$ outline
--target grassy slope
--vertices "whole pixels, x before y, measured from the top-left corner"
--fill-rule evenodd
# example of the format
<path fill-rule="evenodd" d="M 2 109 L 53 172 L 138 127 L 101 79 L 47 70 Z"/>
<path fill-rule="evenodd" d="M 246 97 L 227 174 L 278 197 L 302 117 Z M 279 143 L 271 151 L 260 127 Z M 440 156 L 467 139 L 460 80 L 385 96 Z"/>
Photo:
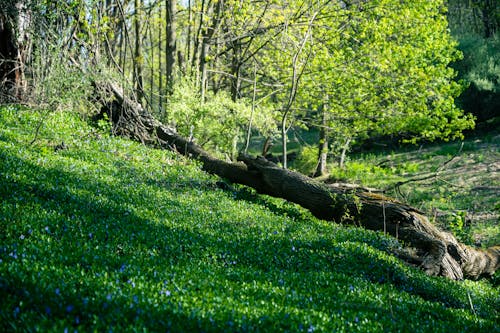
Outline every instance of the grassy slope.
<path fill-rule="evenodd" d="M 81 330 L 208 331 L 374 332 L 391 331 L 420 332 L 498 332 L 500 302 L 499 289 L 486 282 L 454 282 L 439 278 L 431 278 L 403 264 L 386 253 L 387 247 L 395 242 L 380 234 L 318 221 L 299 208 L 280 200 L 257 196 L 241 188 L 235 193 L 216 189 L 214 178 L 199 171 L 196 165 L 168 152 L 149 149 L 132 142 L 98 133 L 74 116 L 64 113 L 47 114 L 34 145 L 30 144 L 43 113 L 0 107 L 0 331 L 62 331 L 66 328 Z M 53 147 L 63 140 L 69 148 L 55 152 Z"/>

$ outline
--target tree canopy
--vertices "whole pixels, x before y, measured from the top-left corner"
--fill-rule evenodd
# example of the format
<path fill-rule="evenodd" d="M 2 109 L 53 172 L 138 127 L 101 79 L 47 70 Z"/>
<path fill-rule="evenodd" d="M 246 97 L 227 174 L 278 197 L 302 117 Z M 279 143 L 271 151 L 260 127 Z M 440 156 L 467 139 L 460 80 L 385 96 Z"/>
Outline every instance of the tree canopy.
<path fill-rule="evenodd" d="M 451 38 L 446 14 L 447 2 L 423 0 L 407 2 L 392 0 L 362 1 L 300 0 L 288 2 L 275 1 L 197 0 L 180 1 L 110 0 L 42 0 L 28 2 L 23 10 L 31 19 L 32 36 L 19 49 L 33 50 L 33 56 L 19 60 L 24 68 L 31 67 L 30 78 L 33 86 L 51 87 L 50 82 L 65 83 L 78 95 L 92 94 L 77 77 L 80 68 L 86 68 L 88 73 L 113 76 L 140 101 L 164 121 L 176 126 L 183 135 L 191 136 L 204 146 L 234 156 L 236 151 L 248 145 L 249 134 L 259 134 L 268 137 L 281 137 L 286 157 L 287 130 L 294 126 L 327 130 L 332 144 L 348 146 L 349 142 L 375 135 L 394 135 L 409 141 L 459 138 L 462 130 L 473 127 L 473 119 L 454 104 L 454 100 L 464 88 L 455 79 L 456 73 L 449 65 L 461 58 L 456 42 Z M 50 101 L 51 90 L 32 89 L 43 99 Z M 61 61 L 38 61 L 49 58 Z"/>

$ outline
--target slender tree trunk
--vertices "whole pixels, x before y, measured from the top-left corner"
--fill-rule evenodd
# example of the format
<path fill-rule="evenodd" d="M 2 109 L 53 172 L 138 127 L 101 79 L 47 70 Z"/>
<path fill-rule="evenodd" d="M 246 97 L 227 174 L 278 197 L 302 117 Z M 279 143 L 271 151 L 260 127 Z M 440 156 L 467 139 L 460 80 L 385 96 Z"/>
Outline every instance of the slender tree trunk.
<path fill-rule="evenodd" d="M 155 72 L 156 72 L 154 64 L 155 64 L 155 48 L 153 47 L 154 35 L 152 26 L 149 23 L 148 28 L 149 38 L 151 42 L 150 51 L 150 59 L 151 63 L 150 70 L 150 78 L 149 95 L 150 93 L 149 100 L 149 104 L 154 110 L 154 105 L 155 77 Z"/>
<path fill-rule="evenodd" d="M 186 52 L 185 50 L 186 58 L 186 62 L 190 62 L 192 59 L 191 51 L 192 39 L 192 27 L 193 23 L 192 4 L 192 0 L 188 0 L 187 6 L 188 14 L 188 24 L 186 42 Z"/>
<path fill-rule="evenodd" d="M 143 0 L 134 0 L 135 15 L 134 18 L 135 36 L 134 63 L 134 81 L 137 99 L 141 103 L 144 97 L 143 74 L 143 67 L 142 44 L 141 27 Z"/>
<path fill-rule="evenodd" d="M 318 145 L 318 164 L 316 169 L 314 173 L 314 177 L 318 177 L 323 176 L 327 174 L 327 163 L 328 145 L 327 122 L 327 104 L 325 103 L 321 108 L 321 122 Z"/>
<path fill-rule="evenodd" d="M 240 43 L 236 42 L 236 43 L 233 47 L 233 55 L 231 65 L 231 72 L 232 76 L 231 83 L 231 96 L 233 101 L 239 100 L 240 95 L 241 77 L 240 79 L 241 71 L 240 72 L 241 65 L 240 61 L 241 53 L 241 47 Z"/>
<path fill-rule="evenodd" d="M 497 21 L 500 22 L 500 10 L 498 0 L 484 0 L 481 6 L 482 19 L 484 27 L 484 35 L 486 38 L 490 38 L 494 36 L 497 31 L 498 27 L 497 25 Z"/>
<path fill-rule="evenodd" d="M 287 126 L 287 118 L 288 112 L 285 112 L 282 117 L 281 124 L 281 130 L 282 150 L 282 161 L 281 159 L 283 169 L 287 169 L 287 131 L 288 133 Z"/>
<path fill-rule="evenodd" d="M 203 36 L 202 30 L 203 28 L 203 24 L 206 8 L 206 6 L 210 8 L 211 4 L 210 0 L 209 0 L 209 5 L 207 6 L 206 1 L 208 0 L 201 0 L 201 9 L 199 15 L 199 20 L 197 29 L 196 34 L 193 39 L 194 44 L 193 47 L 194 48 L 193 53 L 191 65 L 192 69 L 195 71 L 195 75 L 196 79 L 201 81 L 200 75 L 201 59 L 200 43 L 202 42 Z"/>
<path fill-rule="evenodd" d="M 176 25 L 176 0 L 166 0 L 166 37 L 167 41 L 166 52 L 166 68 L 167 90 L 167 95 L 171 95 L 174 84 L 174 79 L 175 61 L 177 56 Z"/>
<path fill-rule="evenodd" d="M 296 95 L 299 88 L 299 83 L 302 75 L 305 68 L 304 64 L 299 71 L 299 58 L 304 49 L 309 38 L 312 32 L 313 23 L 318 13 L 316 11 L 312 16 L 309 22 L 307 30 L 298 48 L 293 57 L 292 62 L 292 69 L 291 86 L 289 92 L 288 100 L 283 112 L 281 124 L 281 132 L 283 149 L 282 150 L 283 155 L 282 159 L 283 169 L 287 169 L 287 124 L 287 117 L 295 100 Z M 310 53 L 306 56 L 309 58 Z"/>
<path fill-rule="evenodd" d="M 159 50 L 158 57 L 158 71 L 159 75 L 158 90 L 158 105 L 160 117 L 160 119 L 164 119 L 163 102 L 163 66 L 162 62 L 163 56 L 162 58 L 163 50 L 163 29 L 159 29 L 158 34 L 158 44 L 159 42 L 158 49 Z M 161 3 L 160 2 L 159 15 L 159 19 L 161 23 L 162 21 L 162 14 L 163 12 Z"/>
<path fill-rule="evenodd" d="M 207 66 L 208 58 L 210 47 L 210 43 L 216 30 L 218 29 L 220 23 L 222 11 L 224 6 L 224 0 L 218 0 L 216 6 L 212 21 L 209 27 L 207 28 L 205 33 L 203 34 L 200 58 L 200 70 L 199 70 L 201 77 L 200 83 L 201 87 L 200 89 L 202 100 L 204 100 L 207 87 L 208 80 L 207 71 Z"/>
<path fill-rule="evenodd" d="M 348 149 L 349 151 L 351 140 L 351 138 L 346 138 L 345 140 L 345 144 L 343 145 L 339 162 L 339 168 L 343 169 L 345 166 L 345 161 L 347 153 Z"/>
<path fill-rule="evenodd" d="M 257 91 L 257 81 L 256 77 L 257 65 L 258 64 L 254 63 L 253 84 L 252 98 L 251 113 L 247 129 L 247 133 L 244 152 L 246 154 L 248 153 L 248 149 L 249 147 L 252 129 L 252 125 L 255 111 L 256 91 Z"/>

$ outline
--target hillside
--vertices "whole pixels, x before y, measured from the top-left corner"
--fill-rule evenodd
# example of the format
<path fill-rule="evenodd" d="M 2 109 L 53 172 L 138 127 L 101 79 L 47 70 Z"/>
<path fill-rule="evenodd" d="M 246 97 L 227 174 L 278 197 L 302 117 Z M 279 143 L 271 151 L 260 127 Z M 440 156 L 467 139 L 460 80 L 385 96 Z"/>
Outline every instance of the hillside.
<path fill-rule="evenodd" d="M 73 114 L 62 112 L 42 112 L 4 106 L 0 111 L 0 218 L 0 325 L 1 331 L 91 331 L 197 331 L 384 332 L 391 331 L 424 332 L 497 332 L 499 325 L 500 293 L 488 280 L 455 282 L 440 278 L 432 278 L 394 258 L 389 252 L 398 242 L 381 234 L 319 221 L 300 208 L 277 199 L 259 196 L 244 188 L 224 190 L 217 187 L 217 179 L 200 171 L 196 164 L 170 152 L 151 149 L 130 141 L 108 136 L 106 123 L 96 130 Z"/>

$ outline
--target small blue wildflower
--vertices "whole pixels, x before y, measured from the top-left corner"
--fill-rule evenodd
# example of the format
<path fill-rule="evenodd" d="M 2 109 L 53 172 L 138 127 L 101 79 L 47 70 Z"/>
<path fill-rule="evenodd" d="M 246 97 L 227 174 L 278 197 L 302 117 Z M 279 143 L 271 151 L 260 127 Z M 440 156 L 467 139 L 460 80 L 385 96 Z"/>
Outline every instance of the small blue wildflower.
<path fill-rule="evenodd" d="M 307 332 L 310 333 L 314 332 L 315 329 L 313 325 L 311 324 L 309 327 Z"/>
<path fill-rule="evenodd" d="M 51 308 L 48 306 L 46 306 L 45 309 L 45 313 L 48 315 L 52 314 L 51 313 Z"/>
<path fill-rule="evenodd" d="M 48 233 L 50 233 L 50 230 L 48 226 L 47 226 L 43 229 Z"/>
<path fill-rule="evenodd" d="M 14 310 L 14 317 L 18 317 L 17 316 L 20 312 L 20 308 L 18 307 L 17 306 Z"/>
<path fill-rule="evenodd" d="M 70 313 L 71 312 L 73 311 L 74 307 L 74 306 L 70 304 L 70 306 L 69 304 L 66 308 L 66 312 Z"/>
<path fill-rule="evenodd" d="M 133 298 L 134 303 L 138 303 L 138 296 L 136 295 L 134 295 Z"/>
<path fill-rule="evenodd" d="M 76 316 L 75 319 L 75 324 L 78 325 L 80 324 L 80 320 L 79 316 Z"/>
<path fill-rule="evenodd" d="M 106 298 L 109 302 L 112 298 L 112 295 L 111 294 L 107 294 Z"/>
<path fill-rule="evenodd" d="M 25 238 L 24 234 L 21 234 L 19 238 L 22 240 L 26 239 Z"/>
<path fill-rule="evenodd" d="M 120 273 L 124 272 L 126 268 L 126 265 L 124 264 L 122 264 L 119 270 Z"/>
<path fill-rule="evenodd" d="M 351 291 L 355 290 L 354 289 L 354 288 L 351 284 L 349 287 L 350 292 Z"/>
<path fill-rule="evenodd" d="M 58 288 L 55 289 L 55 294 L 58 295 L 60 295 L 60 289 Z"/>
<path fill-rule="evenodd" d="M 93 233 L 89 233 L 88 235 L 89 239 L 92 239 L 93 237 Z"/>
<path fill-rule="evenodd" d="M 354 321 L 357 323 L 359 322 L 359 318 L 357 317 L 356 316 Z"/>

